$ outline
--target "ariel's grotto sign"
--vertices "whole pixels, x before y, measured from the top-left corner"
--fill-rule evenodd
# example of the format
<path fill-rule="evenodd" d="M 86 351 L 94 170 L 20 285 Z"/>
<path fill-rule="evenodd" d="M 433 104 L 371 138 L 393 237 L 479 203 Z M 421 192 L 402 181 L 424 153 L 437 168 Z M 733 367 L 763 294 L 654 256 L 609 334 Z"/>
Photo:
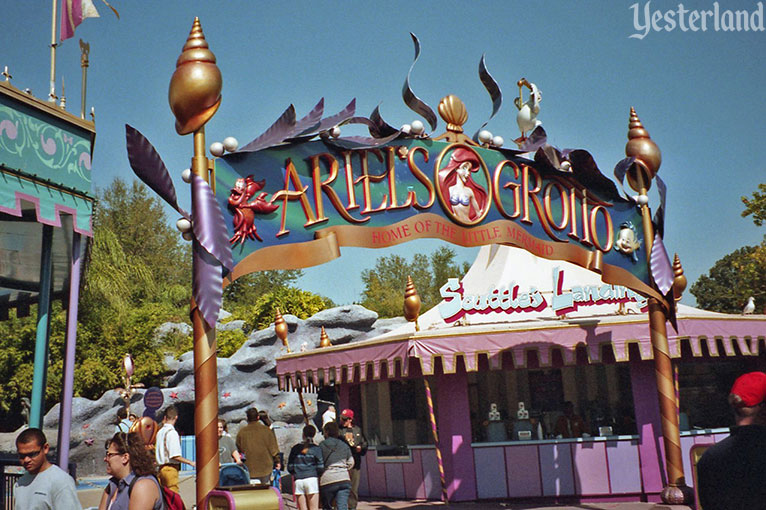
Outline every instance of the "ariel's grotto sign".
<path fill-rule="evenodd" d="M 368 143 L 323 136 L 313 141 L 295 140 L 252 152 L 246 149 L 216 159 L 217 200 L 225 212 L 235 265 L 234 277 L 254 270 L 311 266 L 338 256 L 340 246 L 382 248 L 421 238 L 435 238 L 466 247 L 497 243 L 516 245 L 544 258 L 566 260 L 601 272 L 605 281 L 651 293 L 646 264 L 640 263 L 634 252 L 639 246 L 633 225 L 641 225 L 641 218 L 635 203 L 621 197 L 613 183 L 602 175 L 586 150 L 567 153 L 568 165 L 562 167 L 553 162 L 560 153 L 546 144 L 524 158 L 521 151 L 480 146 L 461 133 L 449 131 L 436 139 L 399 132 Z"/>

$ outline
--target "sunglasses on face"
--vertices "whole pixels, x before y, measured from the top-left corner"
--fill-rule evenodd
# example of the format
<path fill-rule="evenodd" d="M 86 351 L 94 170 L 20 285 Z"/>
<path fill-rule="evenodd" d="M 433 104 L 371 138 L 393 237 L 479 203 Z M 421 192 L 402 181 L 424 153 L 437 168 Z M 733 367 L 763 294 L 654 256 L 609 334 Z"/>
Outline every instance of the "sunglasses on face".
<path fill-rule="evenodd" d="M 111 457 L 115 456 L 124 455 L 118 452 L 110 452 L 107 450 L 105 454 L 105 458 L 108 460 L 112 458 Z"/>
<path fill-rule="evenodd" d="M 42 448 L 35 451 L 27 453 L 18 453 L 18 459 L 23 460 L 27 458 L 32 459 L 36 458 L 42 451 Z"/>

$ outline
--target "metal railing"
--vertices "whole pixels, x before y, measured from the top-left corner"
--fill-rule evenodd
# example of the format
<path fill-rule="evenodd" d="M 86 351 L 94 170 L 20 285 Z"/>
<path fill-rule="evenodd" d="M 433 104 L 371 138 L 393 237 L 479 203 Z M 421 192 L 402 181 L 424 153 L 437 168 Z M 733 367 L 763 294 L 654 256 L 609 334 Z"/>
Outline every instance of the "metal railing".
<path fill-rule="evenodd" d="M 0 457 L 0 510 L 14 510 L 14 487 L 16 482 L 24 473 L 18 458 L 12 457 Z M 76 478 L 76 463 L 69 463 L 68 468 L 71 475 Z"/>
<path fill-rule="evenodd" d="M 0 458 L 0 510 L 13 510 L 14 506 L 14 483 L 23 475 L 23 470 L 20 470 L 20 462 L 14 458 Z M 17 469 L 7 469 L 15 467 Z"/>

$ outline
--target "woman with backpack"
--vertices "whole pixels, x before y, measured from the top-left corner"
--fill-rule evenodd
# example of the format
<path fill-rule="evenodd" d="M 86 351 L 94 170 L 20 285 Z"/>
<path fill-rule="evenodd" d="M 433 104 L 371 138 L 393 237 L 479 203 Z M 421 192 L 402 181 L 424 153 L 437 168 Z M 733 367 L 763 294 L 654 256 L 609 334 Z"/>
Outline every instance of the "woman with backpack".
<path fill-rule="evenodd" d="M 340 438 L 339 425 L 334 421 L 324 424 L 323 431 L 325 440 L 320 443 L 325 468 L 320 478 L 320 493 L 324 509 L 333 509 L 332 503 L 334 499 L 337 510 L 348 510 L 348 500 L 351 489 L 349 470 L 354 466 L 354 462 L 351 450 L 347 443 Z"/>
<path fill-rule="evenodd" d="M 319 476 L 324 469 L 322 450 L 312 442 L 316 432 L 315 426 L 307 425 L 303 429 L 303 441 L 293 446 L 289 454 L 287 467 L 289 472 L 294 475 L 294 494 L 299 510 L 319 510 Z"/>
<path fill-rule="evenodd" d="M 161 488 L 156 477 L 156 471 L 152 455 L 146 448 L 144 443 L 139 434 L 119 432 L 106 442 L 106 451 L 104 459 L 107 473 L 111 476 L 100 502 L 98 510 L 166 510 Z"/>

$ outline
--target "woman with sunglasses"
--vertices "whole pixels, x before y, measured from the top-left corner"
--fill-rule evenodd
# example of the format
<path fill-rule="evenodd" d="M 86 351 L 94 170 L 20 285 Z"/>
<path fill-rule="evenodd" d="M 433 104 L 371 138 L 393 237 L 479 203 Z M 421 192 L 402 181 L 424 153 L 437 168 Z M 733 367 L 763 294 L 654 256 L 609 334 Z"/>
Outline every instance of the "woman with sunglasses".
<path fill-rule="evenodd" d="M 164 505 L 162 495 L 156 473 L 153 456 L 147 450 L 143 441 L 137 433 L 126 433 L 119 432 L 106 442 L 106 451 L 104 459 L 107 473 L 111 476 L 100 502 L 98 510 L 164 510 Z"/>

